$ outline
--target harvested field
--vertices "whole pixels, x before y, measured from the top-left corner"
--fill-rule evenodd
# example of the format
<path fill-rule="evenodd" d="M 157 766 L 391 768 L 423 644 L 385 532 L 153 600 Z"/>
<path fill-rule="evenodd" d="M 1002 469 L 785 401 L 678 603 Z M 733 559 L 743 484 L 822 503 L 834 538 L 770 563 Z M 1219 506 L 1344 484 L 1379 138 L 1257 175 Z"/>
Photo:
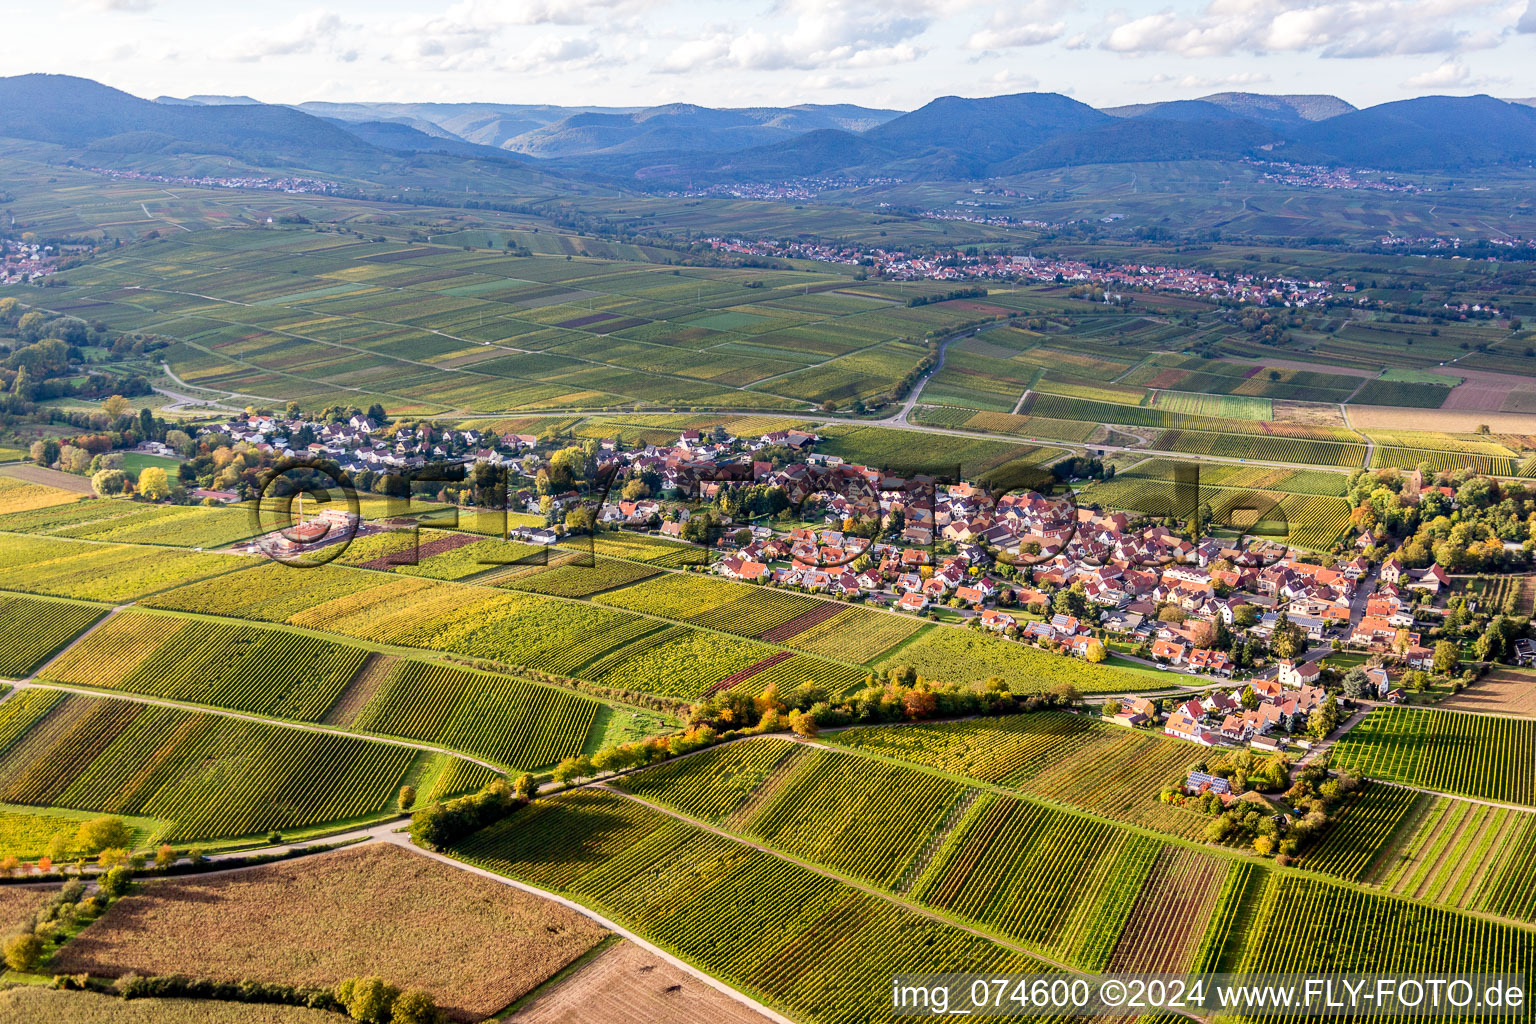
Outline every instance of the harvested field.
<path fill-rule="evenodd" d="M 1492 672 L 1463 691 L 1442 701 L 1439 706 L 1450 709 L 1529 718 L 1536 718 L 1536 671 L 1524 671 L 1506 668 Z"/>
<path fill-rule="evenodd" d="M 505 1019 L 512 1024 L 611 1024 L 627 1020 L 649 1024 L 695 1024 L 702 1020 L 717 1024 L 765 1024 L 770 1019 L 630 942 L 621 942 L 595 958 Z"/>
<path fill-rule="evenodd" d="M 0 475 L 35 484 L 39 484 L 84 495 L 94 495 L 88 476 L 81 476 L 31 464 L 24 463 L 0 468 Z"/>
<path fill-rule="evenodd" d="M 478 1020 L 506 1006 L 600 942 L 606 931 L 582 915 L 533 896 L 387 844 L 375 843 L 235 874 L 154 882 L 117 905 L 55 956 L 53 970 L 104 975 L 178 973 L 225 980 L 247 978 L 305 986 L 329 986 L 348 976 L 379 975 L 400 986 L 426 988 L 455 1021 Z"/>
<path fill-rule="evenodd" d="M 54 1024 L 343 1024 L 348 1018 L 328 1012 L 291 1007 L 177 999 L 140 999 L 128 1001 L 113 996 L 87 992 L 56 991 L 35 986 L 24 986 L 0 993 L 0 1024 L 37 1024 L 44 1021 Z"/>
<path fill-rule="evenodd" d="M 1358 430 L 1399 430 L 1440 431 L 1452 433 L 1473 433 L 1482 425 L 1487 425 L 1492 433 L 1506 433 L 1521 434 L 1529 431 L 1532 417 L 1528 414 L 1446 409 L 1414 409 L 1379 406 L 1364 406 L 1350 405 L 1346 413 L 1351 426 Z"/>
<path fill-rule="evenodd" d="M 0 889 L 0 934 L 9 934 L 23 927 L 28 918 L 48 901 L 54 890 L 41 888 L 24 888 L 7 886 Z"/>

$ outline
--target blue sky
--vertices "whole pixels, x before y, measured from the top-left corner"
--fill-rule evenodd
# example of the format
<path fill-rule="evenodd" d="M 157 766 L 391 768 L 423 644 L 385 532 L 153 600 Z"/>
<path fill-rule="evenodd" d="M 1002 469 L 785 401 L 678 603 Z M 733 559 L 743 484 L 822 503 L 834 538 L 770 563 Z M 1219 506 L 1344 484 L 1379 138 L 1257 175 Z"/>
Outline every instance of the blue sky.
<path fill-rule="evenodd" d="M 320 4 L 270 0 L 257 4 L 177 0 L 58 0 L 51 4 L 13 5 L 0 46 L 0 74 L 49 72 L 85 75 L 140 95 L 206 93 L 247 94 L 268 102 L 410 100 L 635 105 L 682 101 L 718 106 L 843 102 L 908 109 L 937 96 L 1056 90 L 1096 105 L 1192 97 L 1215 91 L 1331 92 L 1359 105 L 1428 93 L 1536 96 L 1536 0 L 1210 0 L 1200 3 L 1000 3 L 951 0 L 461 0 L 455 3 L 343 0 Z"/>

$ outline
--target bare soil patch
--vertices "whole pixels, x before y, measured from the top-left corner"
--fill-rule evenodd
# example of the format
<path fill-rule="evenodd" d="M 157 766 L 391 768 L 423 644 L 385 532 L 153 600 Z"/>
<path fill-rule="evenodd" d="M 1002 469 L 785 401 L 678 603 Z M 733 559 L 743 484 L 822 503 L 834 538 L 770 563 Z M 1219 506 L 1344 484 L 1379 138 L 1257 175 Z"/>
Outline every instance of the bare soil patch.
<path fill-rule="evenodd" d="M 1493 433 L 1523 434 L 1531 432 L 1532 415 L 1502 412 L 1457 410 L 1448 408 L 1422 409 L 1350 405 L 1348 412 L 1349 423 L 1357 430 L 1390 430 L 1439 431 L 1455 433 L 1475 432 L 1480 425 L 1487 425 Z"/>
<path fill-rule="evenodd" d="M 6 476 L 32 483 L 41 484 L 76 493 L 90 495 L 94 495 L 89 478 L 36 465 L 24 463 L 0 467 L 0 475 Z"/>
<path fill-rule="evenodd" d="M 1490 673 L 1463 691 L 1441 702 L 1440 706 L 1451 709 L 1536 719 L 1536 672 L 1511 669 L 1502 669 Z"/>
<path fill-rule="evenodd" d="M 56 890 L 44 888 L 8 886 L 0 888 L 0 935 L 7 935 L 23 926 L 34 912 L 42 908 Z"/>
<path fill-rule="evenodd" d="M 617 1024 L 621 1022 L 645 1022 L 649 1024 L 767 1024 L 768 1018 L 631 943 L 623 942 L 606 951 L 506 1019 L 514 1024 Z"/>
<path fill-rule="evenodd" d="M 1334 426 L 1346 426 L 1343 414 L 1337 404 L 1323 403 L 1307 403 L 1276 400 L 1272 402 L 1275 421 L 1311 425 Z"/>
<path fill-rule="evenodd" d="M 349 976 L 380 975 L 400 987 L 425 987 L 455 1021 L 479 1020 L 516 1000 L 594 946 L 607 932 L 589 919 L 554 903 L 387 844 L 375 843 L 232 874 L 146 883 L 142 892 L 124 899 L 55 956 L 53 971 L 105 975 L 174 973 L 225 980 L 248 978 L 305 986 L 330 986 Z"/>

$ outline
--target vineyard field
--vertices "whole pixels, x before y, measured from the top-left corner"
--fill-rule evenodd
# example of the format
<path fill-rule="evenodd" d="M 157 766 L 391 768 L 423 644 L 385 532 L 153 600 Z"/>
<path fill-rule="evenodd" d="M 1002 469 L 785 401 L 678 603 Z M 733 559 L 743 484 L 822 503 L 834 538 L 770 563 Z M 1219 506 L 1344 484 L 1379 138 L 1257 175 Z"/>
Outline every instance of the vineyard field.
<path fill-rule="evenodd" d="M 399 661 L 352 725 L 357 729 L 436 743 L 485 758 L 515 771 L 545 768 L 583 749 L 600 705 L 596 701 L 562 690 L 508 677 L 413 661 Z"/>
<path fill-rule="evenodd" d="M 46 675 L 57 682 L 111 689 L 307 721 L 319 720 L 366 658 L 365 650 L 285 630 L 129 610 L 115 614 L 51 665 Z"/>
<path fill-rule="evenodd" d="M 985 792 L 978 798 L 962 824 L 913 889 L 913 899 L 995 931 L 1047 955 L 1090 970 L 1106 967 L 1135 902 L 1163 848 L 1159 842 L 1101 823 L 1015 798 Z"/>
<path fill-rule="evenodd" d="M 26 676 L 47 661 L 48 657 L 75 638 L 103 615 L 105 608 L 7 594 L 0 596 L 0 676 L 15 678 Z"/>
<path fill-rule="evenodd" d="M 1114 819 L 1198 839 L 1209 820 L 1191 811 L 1159 803 L 1154 797 L 1166 785 L 1182 780 L 1201 755 L 1196 747 L 1161 735 L 1135 732 L 1064 712 L 1039 711 L 1028 714 L 964 721 L 851 729 L 829 735 L 828 740 L 859 750 L 902 759 L 1067 804 Z"/>
<path fill-rule="evenodd" d="M 1394 707 L 1374 709 L 1335 745 L 1332 754 L 1333 766 L 1360 774 L 1453 794 L 1523 805 L 1536 805 L 1536 721 L 1493 717 L 1438 710 Z"/>
<path fill-rule="evenodd" d="M 469 837 L 455 852 L 475 865 L 564 894 L 611 917 L 667 951 L 795 1018 L 815 1024 L 847 1024 L 888 1017 L 892 974 L 929 971 L 1042 971 L 1039 961 L 801 867 L 677 821 L 614 794 L 583 791 L 544 801 L 528 812 Z"/>
<path fill-rule="evenodd" d="M 1335 815 L 1325 834 L 1299 861 L 1299 866 L 1355 882 L 1368 870 L 1378 853 L 1389 841 L 1420 795 L 1408 789 L 1368 781 L 1355 796 Z"/>
<path fill-rule="evenodd" d="M 360 818 L 387 809 L 418 755 L 414 750 L 365 740 L 106 698 L 71 695 L 58 701 L 0 756 L 0 800 L 10 803 L 151 817 L 176 822 L 166 835 L 170 841 L 241 836 Z"/>
<path fill-rule="evenodd" d="M 1484 805 L 1449 797 L 1433 797 L 1421 795 L 1391 843 L 1361 880 L 1398 894 L 1449 906 L 1536 924 L 1536 879 L 1528 868 L 1536 852 L 1536 813 Z"/>
<path fill-rule="evenodd" d="M 1524 929 L 1479 919 L 1453 911 L 1344 887 L 1336 883 L 1293 875 L 1272 874 L 1254 917 L 1241 970 L 1245 972 L 1283 972 L 1372 973 L 1389 964 L 1424 973 L 1521 972 L 1527 970 L 1536 951 L 1536 935 Z"/>
<path fill-rule="evenodd" d="M 884 764 L 837 751 L 817 750 L 800 759 L 742 827 L 744 833 L 795 856 L 831 867 L 884 888 L 894 885 L 965 790 L 963 785 L 896 765 Z"/>
<path fill-rule="evenodd" d="M 779 739 L 757 738 L 741 742 L 717 746 L 689 757 L 670 761 L 618 781 L 614 785 L 626 792 L 673 808 L 693 818 L 719 825 L 752 801 L 755 793 L 773 776 L 802 757 L 806 749 Z"/>
<path fill-rule="evenodd" d="M 979 683 L 994 675 L 1003 677 L 1016 692 L 1045 692 L 1060 684 L 1067 682 L 1085 692 L 1122 692 L 1152 689 L 1146 676 L 1102 664 L 1090 664 L 1081 660 L 1052 654 L 988 634 L 965 630 L 938 627 L 926 630 L 881 659 L 877 667 L 909 665 L 924 677 L 957 684 Z"/>

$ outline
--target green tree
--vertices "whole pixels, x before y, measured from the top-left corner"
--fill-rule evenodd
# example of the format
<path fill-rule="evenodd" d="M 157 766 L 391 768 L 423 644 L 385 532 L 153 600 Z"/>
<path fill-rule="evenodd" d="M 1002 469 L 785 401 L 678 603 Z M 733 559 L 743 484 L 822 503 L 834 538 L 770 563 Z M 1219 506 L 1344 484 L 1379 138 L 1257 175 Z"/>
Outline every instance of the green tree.
<path fill-rule="evenodd" d="M 6 940 L 3 949 L 4 960 L 9 968 L 16 971 L 27 971 L 35 967 L 41 958 L 44 948 L 43 939 L 34 932 L 28 931 L 12 936 Z"/>
<path fill-rule="evenodd" d="M 103 497 L 122 494 L 126 487 L 127 477 L 124 471 L 120 469 L 102 469 L 92 475 L 91 480 L 92 489 L 98 496 Z"/>
<path fill-rule="evenodd" d="M 392 1024 L 440 1024 L 445 1019 L 429 993 L 420 988 L 406 989 L 395 1000 L 392 1007 Z"/>
<path fill-rule="evenodd" d="M 352 1018 L 365 1024 L 387 1024 L 391 1021 L 394 1004 L 400 995 L 399 990 L 380 977 L 347 978 L 338 985 L 335 993 L 337 1001 L 341 1003 Z"/>
<path fill-rule="evenodd" d="M 1101 708 L 1101 714 L 1105 717 L 1113 717 L 1119 714 L 1120 710 L 1120 706 L 1118 701 L 1114 699 L 1106 699 Z"/>
<path fill-rule="evenodd" d="M 111 868 L 101 876 L 99 884 L 102 892 L 110 898 L 116 899 L 126 894 L 131 886 L 131 875 L 126 867 L 120 865 Z"/>
<path fill-rule="evenodd" d="M 1441 640 L 1435 644 L 1432 667 L 1434 671 L 1441 674 L 1450 674 L 1455 672 L 1459 665 L 1460 651 L 1458 645 L 1448 640 Z"/>
<path fill-rule="evenodd" d="M 401 811 L 408 811 L 415 805 L 417 794 L 415 787 L 408 784 L 401 787 L 398 796 L 398 805 Z"/>
<path fill-rule="evenodd" d="M 119 817 L 106 816 L 90 819 L 80 825 L 75 838 L 75 846 L 87 855 L 94 856 L 106 849 L 114 847 L 127 848 L 132 844 L 134 833 Z"/>
<path fill-rule="evenodd" d="M 580 755 L 576 755 L 565 759 L 555 766 L 552 772 L 553 781 L 558 785 L 566 785 L 576 779 L 591 776 L 595 771 L 591 759 Z"/>

